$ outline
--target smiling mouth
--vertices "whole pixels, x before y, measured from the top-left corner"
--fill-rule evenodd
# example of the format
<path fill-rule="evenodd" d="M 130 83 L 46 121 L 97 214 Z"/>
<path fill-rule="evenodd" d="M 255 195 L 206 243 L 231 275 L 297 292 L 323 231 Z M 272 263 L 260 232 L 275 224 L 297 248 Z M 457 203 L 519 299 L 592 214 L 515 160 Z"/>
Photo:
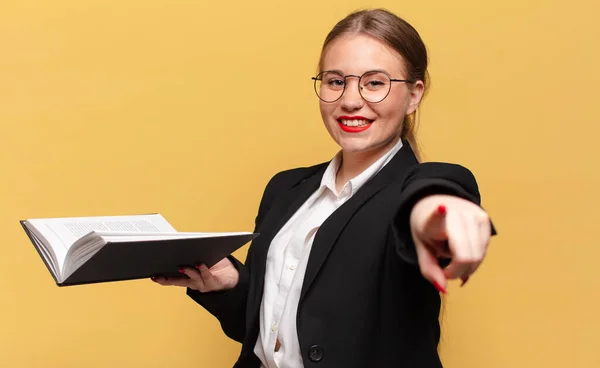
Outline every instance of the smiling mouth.
<path fill-rule="evenodd" d="M 341 118 L 337 120 L 337 121 L 343 131 L 351 133 L 356 133 L 364 131 L 369 128 L 372 124 L 374 120 L 362 119 L 345 119 Z"/>

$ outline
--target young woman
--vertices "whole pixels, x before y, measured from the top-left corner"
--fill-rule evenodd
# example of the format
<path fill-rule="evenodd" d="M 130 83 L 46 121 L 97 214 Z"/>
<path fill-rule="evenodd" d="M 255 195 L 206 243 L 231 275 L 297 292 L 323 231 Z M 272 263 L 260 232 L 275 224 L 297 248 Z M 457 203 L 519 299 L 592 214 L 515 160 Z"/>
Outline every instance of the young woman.
<path fill-rule="evenodd" d="M 438 356 L 440 292 L 445 293 L 447 279 L 461 278 L 464 283 L 483 261 L 490 238 L 495 232 L 487 215 L 481 208 L 477 184 L 472 174 L 462 166 L 443 163 L 420 163 L 414 132 L 414 117 L 427 85 L 427 52 L 419 35 L 407 22 L 384 10 L 371 10 L 352 13 L 334 27 L 324 42 L 317 76 L 313 78 L 323 120 L 328 132 L 341 149 L 332 160 L 312 167 L 293 169 L 276 174 L 265 189 L 258 211 L 255 231 L 262 234 L 250 246 L 245 264 L 230 256 L 209 269 L 205 265 L 181 270 L 187 277 L 153 279 L 160 284 L 186 287 L 188 295 L 219 319 L 225 334 L 243 344 L 236 368 L 357 367 L 442 367 Z"/>

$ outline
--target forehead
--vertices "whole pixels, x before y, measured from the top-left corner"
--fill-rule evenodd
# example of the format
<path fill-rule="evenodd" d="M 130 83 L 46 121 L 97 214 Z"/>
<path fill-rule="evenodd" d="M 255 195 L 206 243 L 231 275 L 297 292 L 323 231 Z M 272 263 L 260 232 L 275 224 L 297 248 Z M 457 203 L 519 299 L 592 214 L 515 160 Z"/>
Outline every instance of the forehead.
<path fill-rule="evenodd" d="M 384 70 L 394 76 L 404 73 L 404 61 L 401 55 L 388 45 L 378 40 L 364 34 L 341 36 L 330 43 L 324 53 L 322 63 L 322 70 L 338 70 L 345 74 L 353 74 L 360 75 L 365 72 L 371 70 Z"/>

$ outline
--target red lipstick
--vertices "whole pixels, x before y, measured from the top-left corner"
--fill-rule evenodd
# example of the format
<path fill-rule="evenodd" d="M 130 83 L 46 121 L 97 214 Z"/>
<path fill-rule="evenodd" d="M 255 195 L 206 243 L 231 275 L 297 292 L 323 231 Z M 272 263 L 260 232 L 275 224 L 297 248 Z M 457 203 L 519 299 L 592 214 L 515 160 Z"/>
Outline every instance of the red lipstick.
<path fill-rule="evenodd" d="M 364 131 L 368 129 L 372 124 L 373 120 L 360 116 L 340 116 L 337 120 L 340 127 L 343 131 L 350 133 L 356 133 Z M 355 126 L 349 126 L 342 123 L 343 120 L 360 120 L 367 121 L 367 125 Z"/>

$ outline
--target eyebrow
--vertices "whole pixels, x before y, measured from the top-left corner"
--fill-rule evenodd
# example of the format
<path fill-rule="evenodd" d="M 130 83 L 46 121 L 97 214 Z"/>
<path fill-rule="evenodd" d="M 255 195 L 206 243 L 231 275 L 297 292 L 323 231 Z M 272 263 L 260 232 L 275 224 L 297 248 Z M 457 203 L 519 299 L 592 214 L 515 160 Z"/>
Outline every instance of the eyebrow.
<path fill-rule="evenodd" d="M 369 70 L 369 72 L 380 72 L 390 75 L 392 74 L 387 71 L 383 69 L 375 69 L 373 70 Z"/>
<path fill-rule="evenodd" d="M 368 70 L 363 73 L 363 74 L 369 72 L 380 72 L 390 75 L 388 74 L 390 73 L 383 69 L 371 69 L 373 70 Z M 343 76 L 346 75 L 340 70 L 322 70 L 321 73 L 326 72 L 330 72 L 339 74 Z"/>
<path fill-rule="evenodd" d="M 321 71 L 320 72 L 320 73 L 331 72 L 331 73 L 335 73 L 339 74 L 343 76 L 344 75 L 342 71 L 340 70 L 323 70 Z"/>

